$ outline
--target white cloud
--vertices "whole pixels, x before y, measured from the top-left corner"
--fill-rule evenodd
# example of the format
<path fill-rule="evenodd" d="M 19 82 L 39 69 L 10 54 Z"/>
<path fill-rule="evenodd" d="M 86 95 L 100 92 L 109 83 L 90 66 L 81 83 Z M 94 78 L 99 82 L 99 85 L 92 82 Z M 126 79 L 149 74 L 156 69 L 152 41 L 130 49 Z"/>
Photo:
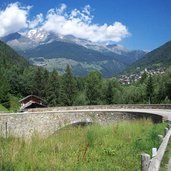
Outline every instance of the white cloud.
<path fill-rule="evenodd" d="M 7 6 L 5 10 L 1 10 L 0 13 L 0 37 L 11 33 L 16 32 L 23 28 L 26 28 L 27 26 L 27 18 L 29 11 L 31 7 L 29 6 L 25 7 L 21 7 L 19 3 L 17 1 L 16 3 L 10 4 Z"/>
<path fill-rule="evenodd" d="M 90 11 L 91 9 L 90 5 L 86 5 L 83 10 L 83 14 L 84 13 L 88 15 L 90 15 Z"/>
<path fill-rule="evenodd" d="M 50 9 L 47 14 L 46 19 L 43 24 L 42 28 L 48 31 L 55 32 L 53 33 L 64 35 L 73 35 L 79 38 L 82 38 L 90 40 L 95 42 L 100 41 L 100 42 L 105 41 L 111 41 L 118 42 L 129 35 L 131 34 L 128 31 L 127 27 L 120 22 L 115 22 L 111 25 L 103 24 L 104 25 L 92 24 L 92 21 L 93 17 L 90 12 L 91 10 L 89 5 L 85 6 L 83 10 L 81 11 L 77 9 L 72 10 L 71 13 L 66 13 L 66 5 L 62 4 L 60 8 L 54 9 Z"/>
<path fill-rule="evenodd" d="M 5 10 L 0 10 L 0 37 L 7 35 L 7 34 L 19 31 L 24 28 L 31 29 L 38 28 L 43 29 L 46 31 L 50 31 L 60 35 L 72 35 L 79 38 L 87 39 L 91 41 L 98 42 L 104 42 L 111 41 L 118 42 L 131 34 L 128 31 L 127 27 L 120 22 L 115 22 L 110 25 L 106 24 L 100 25 L 92 23 L 94 16 L 91 15 L 91 9 L 90 5 L 86 5 L 82 10 L 74 9 L 69 13 L 67 11 L 67 7 L 65 4 L 61 4 L 59 8 L 49 10 L 44 18 L 43 14 L 41 13 L 32 18 L 34 20 L 29 20 L 28 18 L 31 6 L 23 7 L 18 3 L 9 4 Z"/>
<path fill-rule="evenodd" d="M 37 15 L 36 16 L 33 20 L 28 22 L 29 23 L 28 25 L 29 29 L 30 27 L 31 29 L 36 27 L 40 25 L 38 24 L 40 24 L 44 21 L 43 14 L 41 13 Z"/>
<path fill-rule="evenodd" d="M 56 11 L 58 15 L 62 15 L 65 11 L 67 7 L 66 4 L 61 4 L 59 8 L 56 9 Z"/>

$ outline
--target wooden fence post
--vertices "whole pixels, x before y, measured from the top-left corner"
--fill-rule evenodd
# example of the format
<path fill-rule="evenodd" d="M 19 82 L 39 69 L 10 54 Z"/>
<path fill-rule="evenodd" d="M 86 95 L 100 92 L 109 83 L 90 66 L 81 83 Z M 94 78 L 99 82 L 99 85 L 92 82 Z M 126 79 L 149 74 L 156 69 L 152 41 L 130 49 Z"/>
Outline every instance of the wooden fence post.
<path fill-rule="evenodd" d="M 165 137 L 169 129 L 167 128 L 165 128 L 164 131 L 164 135 Z"/>
<path fill-rule="evenodd" d="M 163 139 L 163 135 L 158 135 L 159 140 L 160 144 L 162 143 Z"/>
<path fill-rule="evenodd" d="M 152 157 L 155 157 L 157 154 L 157 148 L 152 148 Z"/>
<path fill-rule="evenodd" d="M 145 153 L 141 154 L 141 171 L 148 171 L 149 166 L 150 162 L 150 155 L 148 154 Z"/>
<path fill-rule="evenodd" d="M 8 136 L 8 126 L 6 121 L 5 123 L 5 138 L 9 137 Z"/>

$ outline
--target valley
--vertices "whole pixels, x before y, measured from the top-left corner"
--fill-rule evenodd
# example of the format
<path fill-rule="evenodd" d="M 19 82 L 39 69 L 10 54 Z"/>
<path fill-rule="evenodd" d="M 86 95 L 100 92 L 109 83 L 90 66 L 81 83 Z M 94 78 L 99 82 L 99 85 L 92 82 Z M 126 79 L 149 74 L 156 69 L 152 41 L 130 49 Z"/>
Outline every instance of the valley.
<path fill-rule="evenodd" d="M 14 1 L 1 0 L 0 7 L 0 171 L 102 171 L 168 171 L 171 166 L 171 37 L 171 1 L 151 1 L 147 0 L 135 1 L 128 0 L 84 1 L 53 0 L 49 1 L 28 1 L 24 0 Z"/>
<path fill-rule="evenodd" d="M 35 58 L 30 58 L 31 63 L 37 66 L 41 66 L 45 68 L 50 71 L 57 70 L 59 74 L 63 74 L 67 65 L 69 64 L 72 68 L 73 74 L 76 76 L 87 76 L 89 72 L 94 71 L 98 71 L 103 74 L 104 77 L 111 77 L 118 73 L 126 68 L 126 66 L 114 60 L 109 60 L 111 61 L 106 60 L 100 61 L 94 61 L 90 62 L 84 61 L 82 62 L 71 59 L 63 58 L 53 58 L 47 59 L 43 57 L 37 57 Z M 113 67 L 114 66 L 116 67 Z"/>
<path fill-rule="evenodd" d="M 27 33 L 23 34 L 17 33 L 13 33 L 0 39 L 5 41 L 8 45 L 15 49 L 20 55 L 24 56 L 28 59 L 35 65 L 44 67 L 50 71 L 56 70 L 60 73 L 64 73 L 64 69 L 67 63 L 72 66 L 74 75 L 82 76 L 86 76 L 90 71 L 95 70 L 99 71 L 104 77 L 111 77 L 121 72 L 127 68 L 133 63 L 141 58 L 145 55 L 145 52 L 140 50 L 129 50 L 125 47 L 120 45 L 115 44 L 111 45 L 99 43 L 92 42 L 84 39 L 80 39 L 75 37 L 71 35 L 63 36 L 52 33 L 48 33 L 39 29 L 31 30 Z M 40 63 L 40 58 L 44 59 Z M 61 68 L 61 63 L 65 64 Z"/>

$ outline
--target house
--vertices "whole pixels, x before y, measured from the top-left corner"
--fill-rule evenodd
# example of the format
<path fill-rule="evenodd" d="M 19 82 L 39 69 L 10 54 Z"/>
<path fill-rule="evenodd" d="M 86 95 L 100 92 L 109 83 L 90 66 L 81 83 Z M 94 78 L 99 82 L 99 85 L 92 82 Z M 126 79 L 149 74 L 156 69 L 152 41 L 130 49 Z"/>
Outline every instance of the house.
<path fill-rule="evenodd" d="M 24 98 L 19 101 L 21 104 L 21 108 L 19 109 L 23 110 L 33 108 L 39 108 L 46 107 L 48 106 L 44 104 L 42 99 L 39 97 L 34 95 L 30 95 Z"/>

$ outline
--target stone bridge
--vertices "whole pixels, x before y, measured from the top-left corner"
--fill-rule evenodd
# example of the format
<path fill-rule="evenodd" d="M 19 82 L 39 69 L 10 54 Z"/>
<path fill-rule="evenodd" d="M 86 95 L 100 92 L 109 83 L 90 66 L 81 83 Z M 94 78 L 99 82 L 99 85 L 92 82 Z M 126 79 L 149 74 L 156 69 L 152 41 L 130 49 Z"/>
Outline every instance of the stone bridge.
<path fill-rule="evenodd" d="M 58 130 L 69 125 L 86 124 L 93 123 L 106 124 L 119 122 L 125 120 L 144 118 L 148 118 L 152 119 L 155 123 L 158 122 L 162 122 L 162 119 L 171 120 L 171 105 L 113 105 L 109 106 L 88 106 L 66 107 L 51 108 L 37 109 L 33 109 L 26 112 L 20 113 L 0 113 L 0 135 L 5 136 L 3 137 L 11 136 L 27 138 L 31 137 L 35 132 L 41 136 L 46 137 L 53 134 Z"/>

